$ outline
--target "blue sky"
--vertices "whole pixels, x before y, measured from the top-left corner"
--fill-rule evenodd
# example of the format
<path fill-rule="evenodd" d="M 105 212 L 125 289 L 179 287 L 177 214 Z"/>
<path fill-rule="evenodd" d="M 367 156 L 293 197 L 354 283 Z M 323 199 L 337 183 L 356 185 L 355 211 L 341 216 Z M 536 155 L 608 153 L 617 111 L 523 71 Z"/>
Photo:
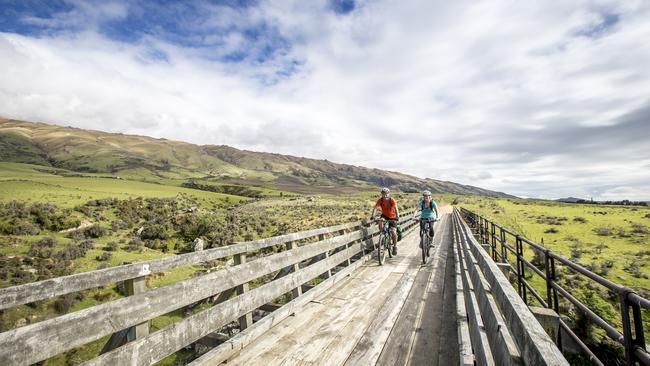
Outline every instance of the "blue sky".
<path fill-rule="evenodd" d="M 0 1 L 0 116 L 126 133 L 135 133 L 205 144 L 226 144 L 240 148 L 297 155 L 400 171 L 420 176 L 466 183 L 519 195 L 549 198 L 573 196 L 607 199 L 650 199 L 650 87 L 649 2 L 633 0 L 617 1 L 601 0 L 512 2 L 507 0 L 446 2 L 442 1 L 337 0 L 215 1 Z"/>

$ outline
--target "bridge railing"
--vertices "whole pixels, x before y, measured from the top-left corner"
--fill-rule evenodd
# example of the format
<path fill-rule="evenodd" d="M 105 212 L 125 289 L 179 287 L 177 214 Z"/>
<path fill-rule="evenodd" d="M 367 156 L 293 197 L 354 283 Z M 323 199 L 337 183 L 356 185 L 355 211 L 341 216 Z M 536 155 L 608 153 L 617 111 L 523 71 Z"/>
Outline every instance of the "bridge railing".
<path fill-rule="evenodd" d="M 600 327 L 612 339 L 624 347 L 626 360 L 629 365 L 637 364 L 650 365 L 650 356 L 646 349 L 641 309 L 650 310 L 650 301 L 638 295 L 631 289 L 615 283 L 561 256 L 545 247 L 526 238 L 482 216 L 461 207 L 461 213 L 474 229 L 480 242 L 488 247 L 494 262 L 510 263 L 508 257 L 512 255 L 515 261 L 516 281 L 519 294 L 527 305 L 529 301 L 529 294 L 543 307 L 552 309 L 560 316 L 559 298 L 561 297 L 575 306 L 587 319 Z M 574 273 L 584 276 L 618 295 L 620 307 L 623 331 L 622 333 L 574 296 L 558 282 L 556 263 L 560 264 Z M 560 317 L 560 332 L 558 336 L 558 347 L 562 347 L 561 335 L 562 331 L 569 336 L 596 365 L 604 364 Z M 544 271 L 540 269 L 524 257 L 524 245 L 544 255 Z M 527 270 L 544 280 L 546 287 L 546 300 L 542 297 L 526 278 Z"/>
<path fill-rule="evenodd" d="M 303 288 L 309 293 L 313 291 L 307 284 L 317 278 L 325 280 L 316 287 L 329 284 L 353 270 L 364 258 L 367 245 L 376 241 L 378 229 L 366 221 L 345 224 L 294 233 L 164 258 L 125 265 L 41 281 L 0 290 L 0 310 L 70 293 L 123 282 L 129 296 L 0 333 L 0 365 L 24 365 L 36 363 L 113 334 L 100 356 L 84 363 L 88 365 L 111 364 L 128 364 L 147 365 L 158 361 L 235 321 L 239 320 L 241 330 L 253 326 L 252 312 L 273 303 L 278 298 L 290 293 L 294 299 L 302 296 Z M 164 286 L 147 290 L 144 279 L 149 274 L 231 257 L 236 265 Z M 215 299 L 214 305 L 149 334 L 149 320 L 192 305 L 209 298 Z M 408 228 L 415 224 L 407 212 L 400 221 Z M 272 247 L 280 252 L 263 256 L 261 249 Z M 257 287 L 249 289 L 248 284 L 255 280 Z"/>

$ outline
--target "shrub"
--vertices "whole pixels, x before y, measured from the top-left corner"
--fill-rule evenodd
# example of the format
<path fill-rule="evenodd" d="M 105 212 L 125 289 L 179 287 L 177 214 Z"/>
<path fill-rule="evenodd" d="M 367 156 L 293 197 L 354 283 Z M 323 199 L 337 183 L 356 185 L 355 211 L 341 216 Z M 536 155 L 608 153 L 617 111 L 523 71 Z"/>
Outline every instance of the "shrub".
<path fill-rule="evenodd" d="M 51 257 L 53 250 L 57 243 L 56 238 L 52 237 L 47 237 L 40 240 L 32 244 L 28 253 L 29 256 L 41 258 L 47 258 Z"/>
<path fill-rule="evenodd" d="M 552 234 L 557 233 L 560 231 L 557 229 L 552 227 L 547 229 L 543 232 L 545 233 L 549 233 Z"/>
<path fill-rule="evenodd" d="M 650 213 L 649 213 L 645 215 L 644 218 L 646 218 L 650 219 Z"/>
<path fill-rule="evenodd" d="M 650 233 L 650 230 L 645 226 L 641 224 L 637 223 L 632 223 L 632 232 L 636 234 L 646 234 Z"/>
<path fill-rule="evenodd" d="M 73 260 L 84 256 L 86 252 L 84 249 L 77 245 L 68 245 L 54 255 L 55 258 L 59 260 Z"/>
<path fill-rule="evenodd" d="M 54 303 L 53 305 L 55 310 L 60 314 L 64 314 L 68 313 L 74 302 L 74 296 L 70 294 L 60 296 Z"/>
<path fill-rule="evenodd" d="M 22 221 L 15 224 L 13 226 L 12 234 L 15 235 L 37 235 L 41 232 L 40 231 L 39 227 L 31 223 Z"/>
<path fill-rule="evenodd" d="M 149 240 L 157 239 L 166 240 L 171 236 L 169 231 L 167 227 L 163 225 L 157 224 L 152 224 L 154 225 L 149 225 L 144 228 L 140 236 L 143 239 L 151 239 Z"/>
<path fill-rule="evenodd" d="M 103 236 L 107 234 L 107 230 L 102 227 L 98 224 L 94 224 L 84 229 L 83 228 L 83 233 L 86 238 L 98 238 Z"/>
<path fill-rule="evenodd" d="M 96 257 L 96 260 L 99 261 L 107 261 L 111 259 L 112 257 L 112 253 L 108 252 L 103 252 L 102 254 Z"/>
<path fill-rule="evenodd" d="M 586 223 L 589 221 L 586 218 L 582 217 L 574 217 L 573 221 L 580 223 Z"/>
<path fill-rule="evenodd" d="M 606 227 L 602 226 L 604 227 L 599 227 L 594 229 L 595 233 L 600 236 L 609 236 L 613 235 L 613 229 L 610 227 Z"/>
<path fill-rule="evenodd" d="M 104 250 L 109 251 L 115 251 L 119 249 L 119 244 L 116 242 L 109 242 L 104 249 Z"/>
<path fill-rule="evenodd" d="M 198 214 L 186 216 L 185 221 L 180 227 L 179 232 L 180 237 L 187 241 L 193 240 L 196 238 L 207 235 L 218 228 L 218 224 L 212 215 L 204 214 Z"/>
<path fill-rule="evenodd" d="M 139 238 L 135 238 L 137 239 L 130 240 L 125 249 L 127 251 L 142 251 L 144 244 Z"/>

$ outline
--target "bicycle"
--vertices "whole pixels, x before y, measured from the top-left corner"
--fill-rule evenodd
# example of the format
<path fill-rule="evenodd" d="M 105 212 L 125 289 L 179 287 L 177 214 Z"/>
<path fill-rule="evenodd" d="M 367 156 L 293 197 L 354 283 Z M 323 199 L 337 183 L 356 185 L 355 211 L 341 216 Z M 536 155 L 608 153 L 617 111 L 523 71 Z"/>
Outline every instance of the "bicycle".
<path fill-rule="evenodd" d="M 424 223 L 421 227 L 420 234 L 420 244 L 422 255 L 422 264 L 426 264 L 426 258 L 430 257 L 430 250 L 432 246 L 433 236 L 429 236 L 429 232 L 433 230 L 433 226 L 431 225 L 440 219 L 431 219 L 427 218 L 423 219 L 421 217 L 420 221 Z"/>
<path fill-rule="evenodd" d="M 375 222 L 383 222 L 382 229 L 380 232 L 379 242 L 377 246 L 377 258 L 380 266 L 384 264 L 386 252 L 388 252 L 389 258 L 393 257 L 395 246 L 393 243 L 392 238 L 390 231 L 390 222 L 397 222 L 397 220 L 387 220 L 383 218 L 376 218 Z"/>

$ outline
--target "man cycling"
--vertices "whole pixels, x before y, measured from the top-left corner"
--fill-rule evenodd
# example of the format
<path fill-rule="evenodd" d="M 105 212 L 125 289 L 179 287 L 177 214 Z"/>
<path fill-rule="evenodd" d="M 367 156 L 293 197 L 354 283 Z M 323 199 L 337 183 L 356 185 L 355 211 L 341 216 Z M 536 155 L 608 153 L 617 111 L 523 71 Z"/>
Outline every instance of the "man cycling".
<path fill-rule="evenodd" d="M 425 220 L 435 220 L 439 215 L 436 202 L 432 199 L 431 192 L 427 190 L 422 192 L 423 196 L 417 203 L 416 211 L 414 213 L 414 219 L 417 215 L 417 213 L 421 211 L 420 220 L 420 231 L 422 231 L 425 224 Z M 433 227 L 432 223 L 429 227 L 429 235 L 432 239 L 434 235 Z M 419 244 L 422 246 L 422 243 Z"/>
<path fill-rule="evenodd" d="M 399 212 L 397 202 L 390 195 L 390 190 L 385 187 L 381 189 L 381 197 L 377 201 L 371 212 L 371 220 L 374 219 L 374 215 L 377 208 L 381 208 L 381 217 L 386 220 L 395 220 L 393 221 L 387 221 L 389 225 L 390 230 L 393 243 L 393 255 L 396 255 L 397 232 L 397 221 L 399 218 Z M 379 230 L 383 230 L 383 222 L 379 222 Z"/>

